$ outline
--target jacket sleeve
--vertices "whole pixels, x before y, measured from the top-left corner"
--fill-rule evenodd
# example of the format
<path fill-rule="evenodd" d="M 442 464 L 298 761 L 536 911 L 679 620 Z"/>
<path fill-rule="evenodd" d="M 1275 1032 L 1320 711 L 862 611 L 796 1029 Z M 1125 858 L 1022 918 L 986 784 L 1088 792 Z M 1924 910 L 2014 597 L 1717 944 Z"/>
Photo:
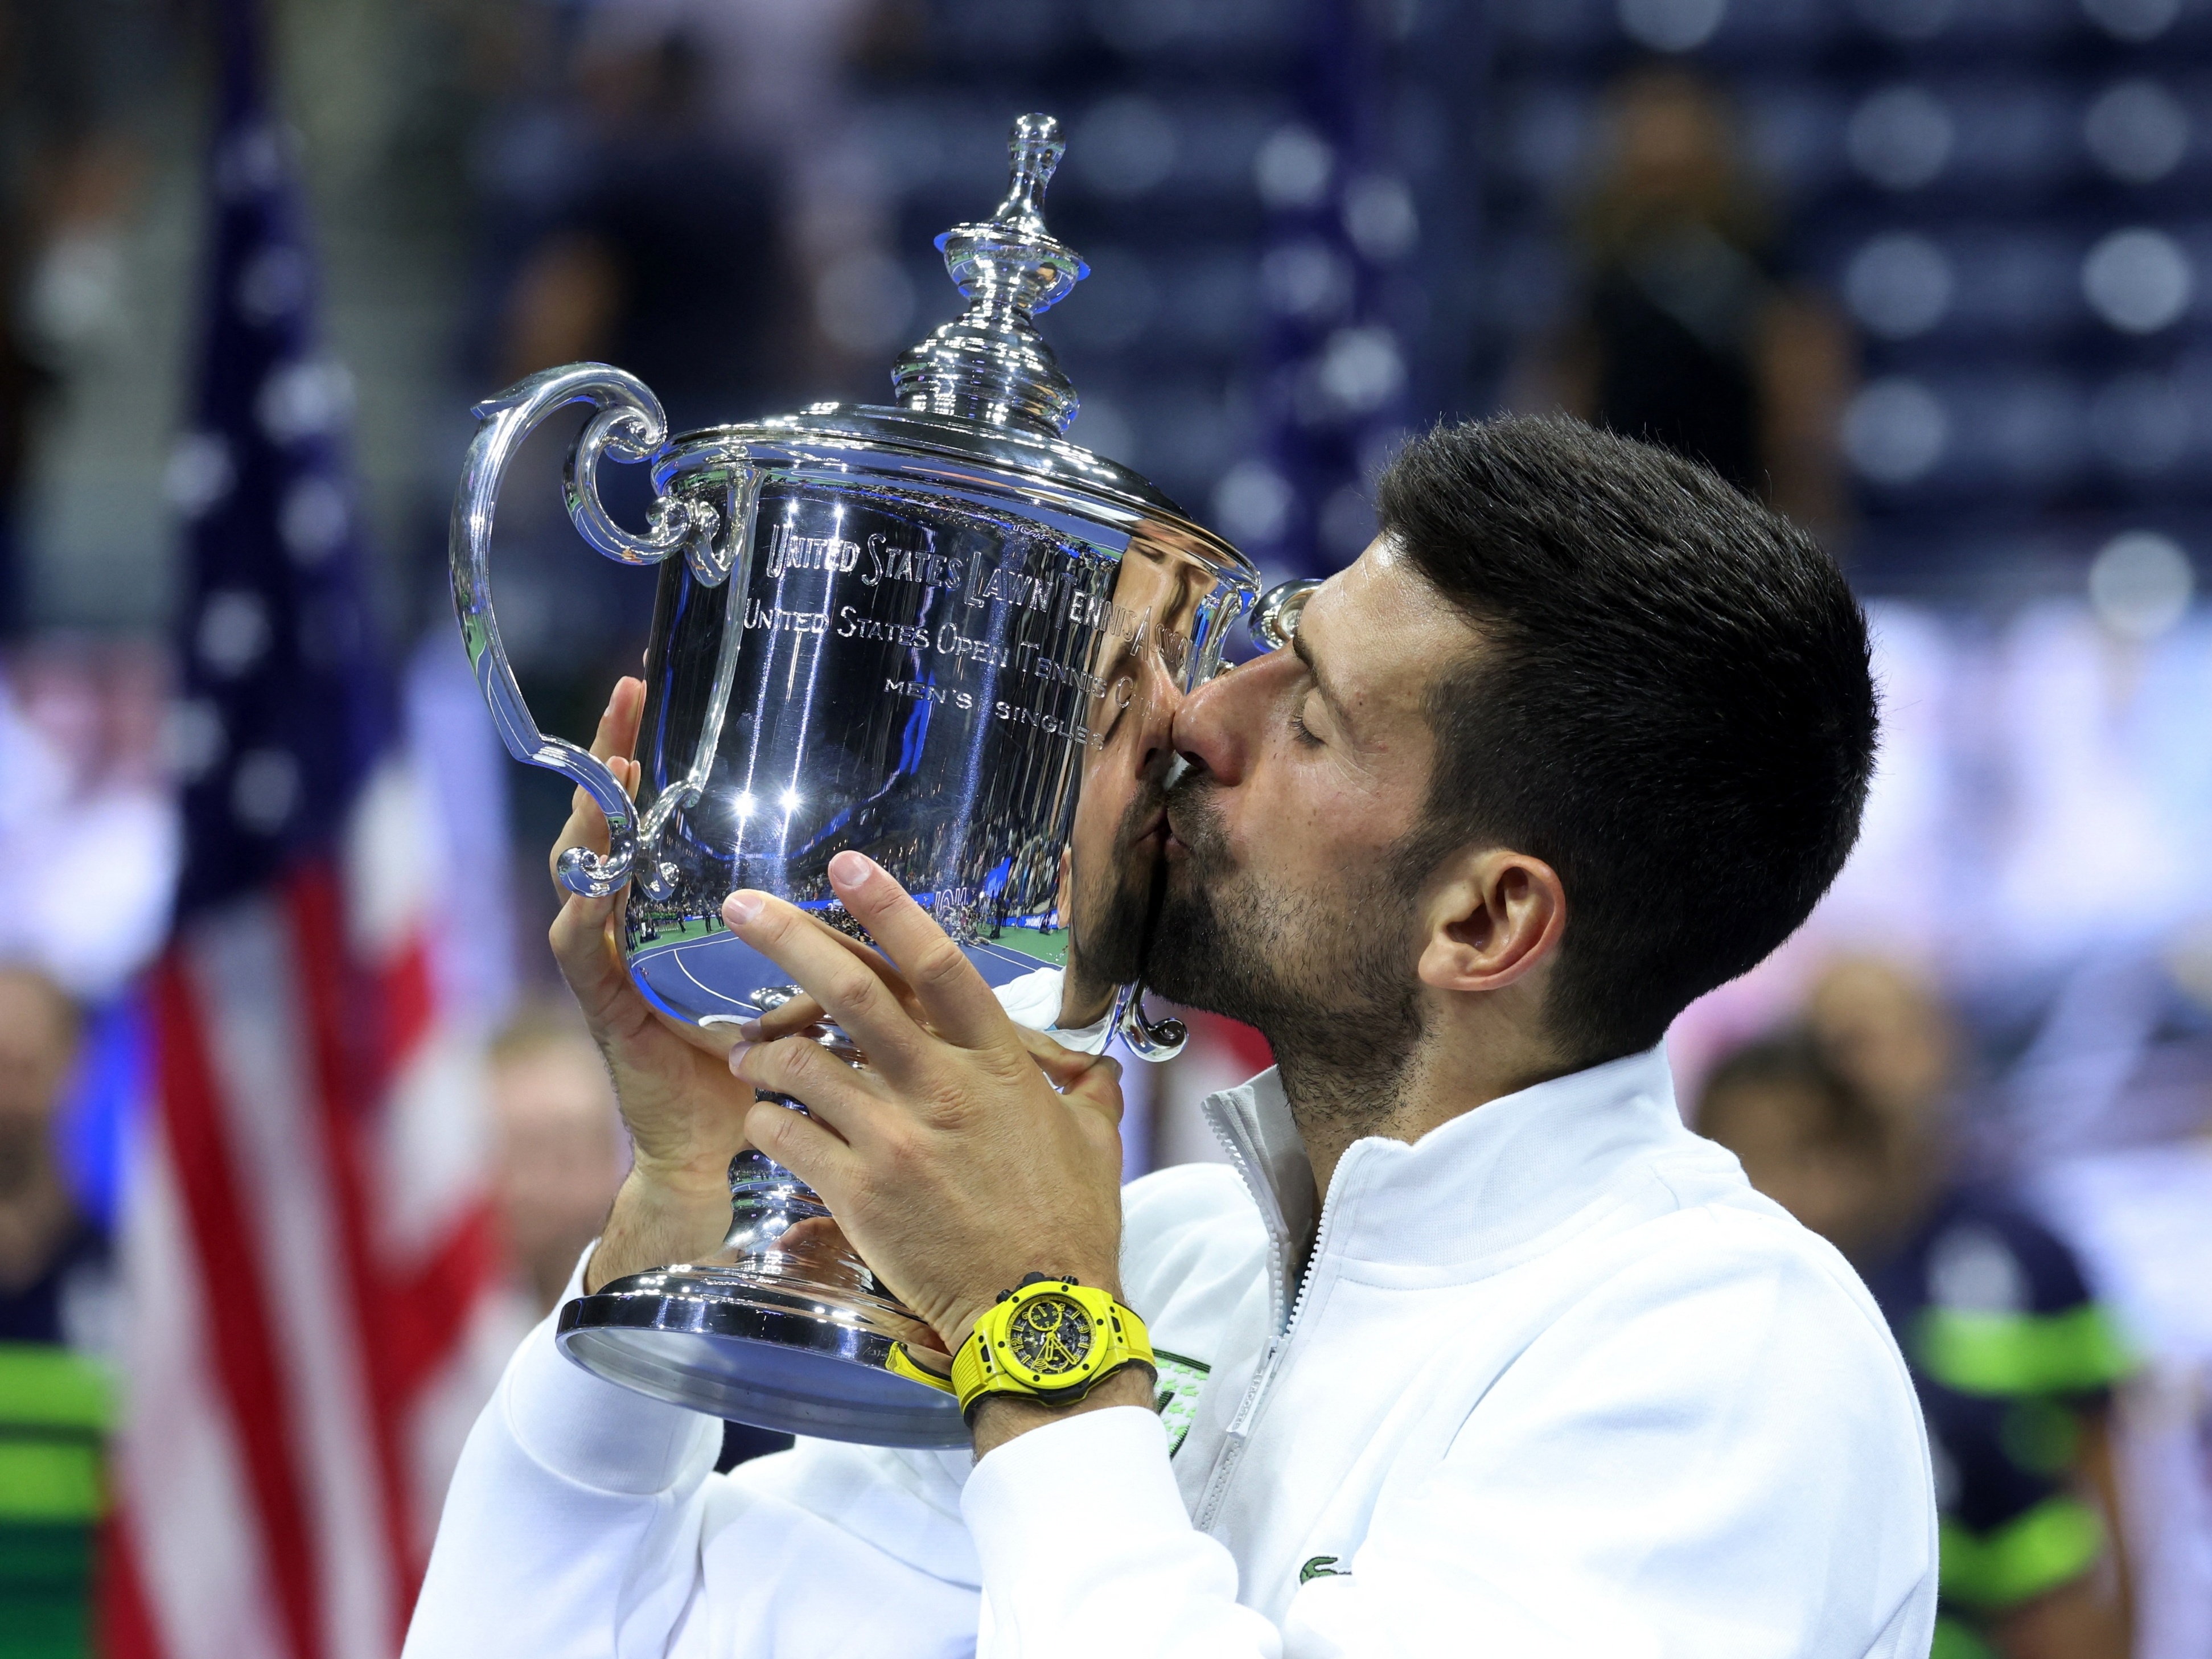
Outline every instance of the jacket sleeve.
<path fill-rule="evenodd" d="M 404 1659 L 810 1659 L 873 1652 L 943 1656 L 973 1653 L 978 1612 L 972 1553 L 958 1518 L 957 1482 L 937 1458 L 815 1442 L 715 1474 L 721 1424 L 602 1381 L 559 1355 L 549 1318 L 522 1344 L 473 1429 L 450 1487 L 429 1565 L 404 1646 Z"/>
<path fill-rule="evenodd" d="M 1115 1407 L 1052 1423 L 1005 1443 L 978 1462 L 961 1498 L 986 1586 L 978 1651 L 981 1659 L 1123 1659 L 1135 1654 L 1209 1659 L 1281 1659 L 1282 1636 L 1264 1617 L 1239 1603 L 1236 1564 L 1221 1543 L 1194 1528 L 1170 1468 L 1167 1437 L 1158 1416 L 1139 1407 Z"/>
<path fill-rule="evenodd" d="M 1366 1514 L 1344 1521 L 1358 1542 L 1344 1558 L 1317 1553 L 1276 1605 L 1279 1623 L 1238 1603 L 1237 1565 L 1220 1543 L 1192 1526 L 1171 1478 L 1159 1425 L 1135 1407 L 1103 1411 L 1030 1431 L 981 1460 L 962 1496 L 982 1573 L 984 1659 L 1098 1659 L 1134 1652 L 1188 1659 L 1364 1659 L 1472 1651 L 1492 1659 L 1679 1655 L 1706 1659 L 1917 1659 L 1927 1652 L 1935 1595 L 1934 1516 L 1927 1462 L 1906 1375 L 1871 1305 L 1813 1264 L 1711 1249 L 1620 1273 L 1547 1329 L 1480 1395 L 1449 1439 L 1403 1456 Z M 1413 1379 L 1407 1397 L 1441 1398 L 1455 1387 L 1445 1343 L 1435 1374 Z M 1293 1562 L 1307 1552 L 1286 1536 L 1264 1552 Z M 1330 1494 L 1305 1495 L 1327 1512 Z"/>

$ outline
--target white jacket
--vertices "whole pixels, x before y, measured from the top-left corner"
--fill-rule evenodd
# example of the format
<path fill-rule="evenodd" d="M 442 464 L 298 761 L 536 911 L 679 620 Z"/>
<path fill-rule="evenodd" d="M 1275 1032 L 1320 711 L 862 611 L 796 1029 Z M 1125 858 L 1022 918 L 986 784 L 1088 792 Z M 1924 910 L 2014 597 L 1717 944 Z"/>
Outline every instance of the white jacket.
<path fill-rule="evenodd" d="M 450 1492 L 405 1659 L 986 1656 L 999 1659 L 1469 1655 L 1919 1659 L 1928 1652 L 1936 1598 L 1936 1534 L 1928 1458 L 1911 1384 L 1879 1313 L 1844 1260 L 1749 1188 L 1733 1158 L 1680 1124 L 1662 1050 L 1654 1049 L 1493 1101 L 1408 1144 L 1362 1139 L 1338 1167 L 1303 1285 L 1297 1257 L 1311 1224 L 1312 1176 L 1272 1072 L 1206 1104 L 1236 1167 L 1182 1166 L 1127 1188 L 1124 1289 L 1163 1353 L 1165 1413 L 1109 1408 L 1029 1431 L 983 1459 L 813 1443 L 714 1475 L 720 1425 L 599 1381 L 560 1358 L 544 1325 L 525 1342 L 475 1429 Z"/>

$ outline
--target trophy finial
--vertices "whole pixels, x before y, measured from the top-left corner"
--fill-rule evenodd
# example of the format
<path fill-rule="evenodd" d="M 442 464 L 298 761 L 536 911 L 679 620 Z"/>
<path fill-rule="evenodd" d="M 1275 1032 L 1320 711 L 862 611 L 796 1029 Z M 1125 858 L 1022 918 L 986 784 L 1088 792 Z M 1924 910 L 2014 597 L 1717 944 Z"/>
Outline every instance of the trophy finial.
<path fill-rule="evenodd" d="M 1073 420 L 1079 405 L 1073 388 L 1035 326 L 1034 318 L 1062 299 L 1089 270 L 1079 255 L 1049 234 L 1042 216 L 1042 195 L 1066 147 L 1054 117 L 1036 112 L 1017 118 L 1010 134 L 1011 181 L 1008 193 L 989 220 L 957 225 L 936 239 L 951 278 L 970 302 L 963 313 L 901 356 L 892 372 L 896 395 L 901 407 L 1004 425 L 1025 425 L 1056 435 Z"/>
<path fill-rule="evenodd" d="M 1016 118 L 1009 136 L 1011 176 L 1009 192 L 993 216 L 993 223 L 1035 237 L 1047 235 L 1042 216 L 1043 194 L 1066 148 L 1057 119 L 1049 114 L 1032 113 Z"/>

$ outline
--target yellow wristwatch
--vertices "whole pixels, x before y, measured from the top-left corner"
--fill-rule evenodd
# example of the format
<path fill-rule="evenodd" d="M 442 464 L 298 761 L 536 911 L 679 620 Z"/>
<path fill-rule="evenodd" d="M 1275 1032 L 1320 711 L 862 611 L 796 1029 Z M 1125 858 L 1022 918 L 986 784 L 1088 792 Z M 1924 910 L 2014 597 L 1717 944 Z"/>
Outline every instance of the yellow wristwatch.
<path fill-rule="evenodd" d="M 1014 1290 L 1001 1292 L 996 1303 L 978 1319 L 973 1334 L 953 1358 L 951 1383 L 964 1416 L 972 1419 L 975 1407 L 986 1395 L 1004 1394 L 1060 1406 L 1080 1400 L 1102 1380 L 1134 1364 L 1158 1374 L 1146 1328 L 1138 1316 L 1099 1289 L 1084 1286 L 1072 1278 L 1031 1273 Z"/>

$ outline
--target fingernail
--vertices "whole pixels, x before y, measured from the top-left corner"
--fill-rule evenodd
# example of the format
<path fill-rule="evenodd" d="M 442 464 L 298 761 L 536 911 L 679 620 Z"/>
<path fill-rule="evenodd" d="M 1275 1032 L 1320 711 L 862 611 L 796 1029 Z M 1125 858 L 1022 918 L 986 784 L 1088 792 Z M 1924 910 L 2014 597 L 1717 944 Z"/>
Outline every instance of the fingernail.
<path fill-rule="evenodd" d="M 757 1018 L 749 1018 L 740 1022 L 737 1028 L 741 1039 L 746 1043 L 757 1042 L 762 1036 L 763 1029 L 761 1022 Z"/>
<path fill-rule="evenodd" d="M 729 1068 L 733 1074 L 739 1073 L 742 1062 L 755 1044 L 749 1041 L 742 1041 L 732 1045 L 728 1054 L 727 1060 Z"/>
<path fill-rule="evenodd" d="M 865 882 L 878 868 L 872 860 L 854 851 L 848 850 L 837 854 L 830 862 L 829 872 L 833 881 L 841 887 L 856 887 Z"/>
<path fill-rule="evenodd" d="M 745 927 L 757 918 L 764 904 L 766 896 L 756 890 L 742 890 L 730 895 L 725 901 L 722 909 L 725 921 L 733 928 Z"/>

